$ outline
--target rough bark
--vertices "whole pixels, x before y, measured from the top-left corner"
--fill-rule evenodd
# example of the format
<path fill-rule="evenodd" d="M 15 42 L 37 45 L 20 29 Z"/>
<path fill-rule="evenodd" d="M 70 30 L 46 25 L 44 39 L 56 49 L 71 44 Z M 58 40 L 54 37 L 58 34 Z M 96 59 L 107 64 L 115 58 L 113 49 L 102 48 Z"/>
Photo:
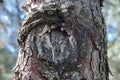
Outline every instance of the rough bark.
<path fill-rule="evenodd" d="M 101 8 L 103 0 L 28 0 L 27 4 L 26 5 L 22 7 L 26 12 L 27 16 L 19 30 L 19 37 L 18 41 L 19 45 L 19 52 L 18 59 L 16 65 L 13 70 L 14 72 L 14 80 L 108 80 L 108 73 L 109 71 L 107 59 L 107 49 L 106 32 L 106 28 L 103 17 L 101 12 Z"/>

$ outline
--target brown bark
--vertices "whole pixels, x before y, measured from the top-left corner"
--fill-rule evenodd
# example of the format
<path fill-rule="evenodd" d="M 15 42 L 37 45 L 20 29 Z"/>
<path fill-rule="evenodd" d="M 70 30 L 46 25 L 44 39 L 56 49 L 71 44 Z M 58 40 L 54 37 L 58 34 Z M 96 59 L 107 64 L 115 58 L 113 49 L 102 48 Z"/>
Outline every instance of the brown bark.
<path fill-rule="evenodd" d="M 103 0 L 28 0 L 27 4 L 23 7 L 27 14 L 28 14 L 25 20 L 24 21 L 22 26 L 19 31 L 19 37 L 18 41 L 20 49 L 19 48 L 19 53 L 17 62 L 15 68 L 13 69 L 14 73 L 14 80 L 108 80 L 108 73 L 109 71 L 107 59 L 107 54 L 106 29 L 105 25 L 101 11 L 101 8 Z"/>

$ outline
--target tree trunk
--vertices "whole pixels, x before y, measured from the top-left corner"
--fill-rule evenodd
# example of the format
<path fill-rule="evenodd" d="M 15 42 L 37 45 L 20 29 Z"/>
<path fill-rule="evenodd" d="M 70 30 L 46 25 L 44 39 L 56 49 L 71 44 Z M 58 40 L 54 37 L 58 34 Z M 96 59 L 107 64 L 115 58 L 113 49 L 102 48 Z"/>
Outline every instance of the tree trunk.
<path fill-rule="evenodd" d="M 103 0 L 28 0 L 28 1 L 25 6 L 21 7 L 26 11 L 27 15 L 27 16 L 19 30 L 19 37 L 18 41 L 19 47 L 19 52 L 18 59 L 16 65 L 13 70 L 14 72 L 14 80 L 109 80 L 108 77 L 109 69 L 107 59 L 107 49 L 106 32 L 106 28 L 103 17 L 101 11 L 102 4 Z"/>

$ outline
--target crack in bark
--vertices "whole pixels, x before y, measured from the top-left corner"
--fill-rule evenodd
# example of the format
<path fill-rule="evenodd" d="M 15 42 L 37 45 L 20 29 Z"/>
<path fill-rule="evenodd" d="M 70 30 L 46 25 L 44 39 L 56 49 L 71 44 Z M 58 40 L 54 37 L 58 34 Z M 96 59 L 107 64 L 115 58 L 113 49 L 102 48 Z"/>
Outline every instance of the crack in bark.
<path fill-rule="evenodd" d="M 94 80 L 94 72 L 92 68 L 93 65 L 92 64 L 93 52 L 95 50 L 92 50 L 91 54 L 90 52 L 91 56 L 90 59 L 91 57 L 90 63 L 90 67 L 92 74 L 92 80 Z"/>

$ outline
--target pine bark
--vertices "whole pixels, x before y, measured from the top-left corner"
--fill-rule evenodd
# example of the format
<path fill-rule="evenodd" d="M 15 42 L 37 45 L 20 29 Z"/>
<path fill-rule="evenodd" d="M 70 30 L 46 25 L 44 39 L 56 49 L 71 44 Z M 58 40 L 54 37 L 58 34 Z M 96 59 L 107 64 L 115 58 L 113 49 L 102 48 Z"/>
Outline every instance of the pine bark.
<path fill-rule="evenodd" d="M 26 12 L 28 14 L 19 30 L 19 37 L 18 41 L 19 47 L 19 52 L 18 59 L 16 65 L 13 70 L 14 74 L 13 80 L 18 80 L 109 80 L 108 77 L 109 69 L 107 59 L 107 49 L 106 32 L 106 28 L 101 10 L 103 0 L 28 0 L 28 1 L 25 6 L 22 7 Z"/>

